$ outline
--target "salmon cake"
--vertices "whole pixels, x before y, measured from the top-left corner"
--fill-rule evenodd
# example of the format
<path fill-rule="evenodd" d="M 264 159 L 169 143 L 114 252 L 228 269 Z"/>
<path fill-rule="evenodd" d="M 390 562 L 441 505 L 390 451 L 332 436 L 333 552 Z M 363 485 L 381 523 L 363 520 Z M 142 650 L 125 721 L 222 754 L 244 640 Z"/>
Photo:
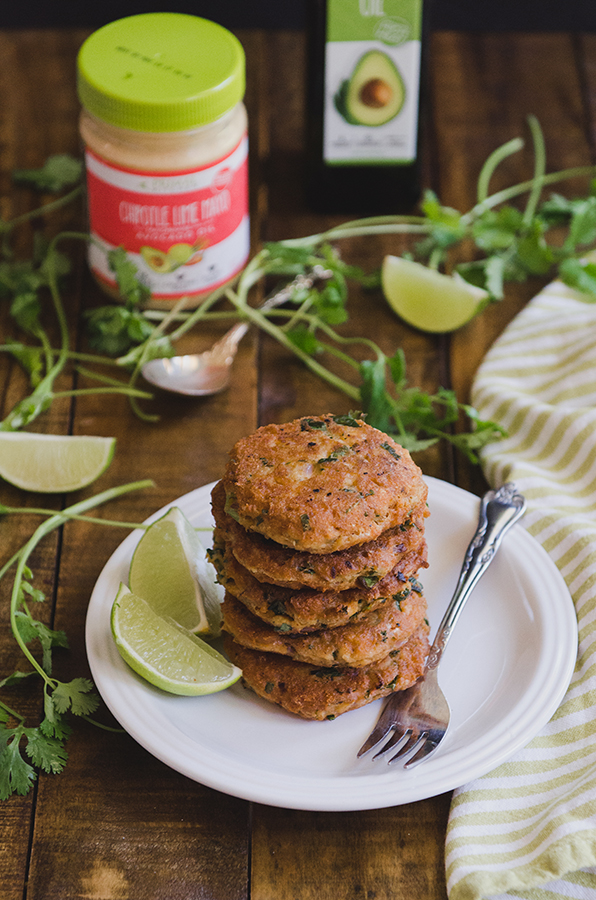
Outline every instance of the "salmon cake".
<path fill-rule="evenodd" d="M 256 650 L 288 656 L 305 663 L 330 667 L 363 667 L 379 661 L 405 644 L 424 620 L 427 609 L 423 594 L 420 590 L 410 591 L 406 599 L 396 599 L 375 610 L 368 612 L 356 621 L 336 628 L 325 628 L 306 634 L 297 634 L 273 628 L 254 615 L 239 601 L 227 592 L 222 607 L 223 627 L 239 644 Z"/>
<path fill-rule="evenodd" d="M 297 590 L 259 581 L 235 559 L 227 545 L 215 542 L 209 556 L 215 567 L 219 583 L 232 595 L 240 601 L 256 616 L 281 632 L 290 633 L 306 633 L 323 628 L 336 628 L 358 620 L 364 615 L 390 602 L 403 602 L 410 592 L 418 589 L 417 575 L 420 569 L 427 566 L 425 543 L 419 552 L 414 551 L 404 556 L 390 573 L 380 580 L 372 576 L 367 582 L 342 591 L 332 590 L 327 591 L 305 588 Z"/>
<path fill-rule="evenodd" d="M 340 668 L 316 667 L 281 655 L 250 649 L 237 644 L 230 635 L 224 633 L 224 648 L 230 659 L 243 670 L 243 683 L 262 698 L 300 717 L 313 720 L 331 719 L 399 690 L 404 690 L 411 686 L 422 676 L 429 647 L 428 636 L 428 625 L 424 622 L 405 645 L 372 665 L 359 668 L 346 667 Z"/>
<path fill-rule="evenodd" d="M 254 531 L 274 542 L 301 552 L 325 554 L 343 550 L 378 538 L 383 532 L 400 525 L 426 502 L 427 490 L 421 471 L 408 452 L 390 437 L 359 418 L 327 415 L 318 417 L 302 417 L 286 424 L 264 426 L 236 443 L 232 450 L 222 479 L 226 494 L 225 511 L 247 531 Z"/>
<path fill-rule="evenodd" d="M 318 590 L 345 590 L 374 579 L 384 578 L 410 551 L 425 552 L 424 526 L 428 511 L 426 500 L 413 510 L 411 515 L 398 525 L 385 531 L 377 538 L 347 549 L 326 554 L 296 551 L 266 538 L 259 533 L 247 531 L 234 519 L 225 512 L 225 489 L 221 481 L 214 486 L 212 493 L 212 510 L 216 525 L 214 540 L 220 544 L 225 541 L 237 561 L 259 581 L 294 589 L 306 587 Z"/>

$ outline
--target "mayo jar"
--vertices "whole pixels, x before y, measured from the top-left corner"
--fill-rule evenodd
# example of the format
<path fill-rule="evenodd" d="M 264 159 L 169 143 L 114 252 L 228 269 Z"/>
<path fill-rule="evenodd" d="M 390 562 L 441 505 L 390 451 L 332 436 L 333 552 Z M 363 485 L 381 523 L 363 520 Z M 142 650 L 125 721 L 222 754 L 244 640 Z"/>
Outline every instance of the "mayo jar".
<path fill-rule="evenodd" d="M 77 86 L 81 104 L 80 131 L 85 151 L 90 240 L 88 259 L 92 274 L 108 294 L 120 300 L 115 275 L 110 265 L 109 252 L 121 247 L 137 268 L 138 279 L 152 291 L 147 307 L 168 309 L 181 297 L 187 297 L 187 308 L 196 307 L 207 294 L 231 281 L 245 265 L 250 249 L 248 202 L 248 147 L 246 110 L 242 101 L 245 88 L 245 61 L 242 46 L 233 34 L 217 24 L 192 15 L 173 13 L 149 13 L 122 18 L 97 30 L 83 43 L 77 58 Z"/>

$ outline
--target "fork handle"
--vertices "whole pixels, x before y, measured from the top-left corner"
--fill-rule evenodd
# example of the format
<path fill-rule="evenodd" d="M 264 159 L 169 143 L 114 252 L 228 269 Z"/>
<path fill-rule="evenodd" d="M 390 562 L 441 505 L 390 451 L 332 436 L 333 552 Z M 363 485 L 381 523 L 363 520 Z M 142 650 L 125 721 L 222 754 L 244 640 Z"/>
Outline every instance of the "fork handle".
<path fill-rule="evenodd" d="M 525 511 L 526 502 L 513 483 L 508 482 L 496 491 L 490 490 L 481 498 L 478 527 L 467 549 L 455 590 L 439 626 L 432 646 L 427 657 L 426 670 L 437 667 L 459 616 L 470 594 L 490 564 L 505 534 L 521 517 Z"/>

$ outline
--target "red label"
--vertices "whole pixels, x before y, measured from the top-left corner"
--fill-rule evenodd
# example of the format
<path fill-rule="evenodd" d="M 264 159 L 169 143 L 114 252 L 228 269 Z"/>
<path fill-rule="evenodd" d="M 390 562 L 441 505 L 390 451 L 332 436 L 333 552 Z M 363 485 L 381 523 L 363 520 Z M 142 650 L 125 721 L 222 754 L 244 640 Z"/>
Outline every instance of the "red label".
<path fill-rule="evenodd" d="M 130 254 L 154 294 L 168 297 L 199 290 L 203 292 L 233 276 L 248 257 L 248 185 L 247 140 L 243 141 L 227 156 L 202 168 L 181 172 L 145 172 L 117 167 L 87 150 L 87 180 L 90 232 L 107 251 L 121 246 Z M 96 246 L 91 266 L 102 278 L 114 279 L 99 258 Z M 210 284 L 206 265 L 196 268 L 205 258 L 209 258 Z M 187 267 L 184 276 L 171 277 L 182 266 Z"/>

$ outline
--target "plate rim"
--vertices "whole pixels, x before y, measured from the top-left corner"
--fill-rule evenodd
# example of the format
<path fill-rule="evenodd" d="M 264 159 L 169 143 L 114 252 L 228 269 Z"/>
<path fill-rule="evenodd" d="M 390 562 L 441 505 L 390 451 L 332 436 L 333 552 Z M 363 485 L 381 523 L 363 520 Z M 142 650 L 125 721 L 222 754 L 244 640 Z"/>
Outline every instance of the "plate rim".
<path fill-rule="evenodd" d="M 561 591 L 566 600 L 557 610 L 561 620 L 555 627 L 566 639 L 557 644 L 558 653 L 555 661 L 549 658 L 547 675 L 551 683 L 550 702 L 543 699 L 539 716 L 534 708 L 537 685 L 525 695 L 527 711 L 533 715 L 532 729 L 514 729 L 513 740 L 509 725 L 505 722 L 509 738 L 506 746 L 485 745 L 482 753 L 474 740 L 460 755 L 456 772 L 438 755 L 415 770 L 378 769 L 369 774 L 338 776 L 314 779 L 305 775 L 289 776 L 284 772 L 282 785 L 267 771 L 249 765 L 253 780 L 247 779 L 247 767 L 234 765 L 232 759 L 203 752 L 202 765 L 185 756 L 186 742 L 201 748 L 185 734 L 175 748 L 142 723 L 143 704 L 137 705 L 131 720 L 126 707 L 110 689 L 102 664 L 106 662 L 97 651 L 97 624 L 103 622 L 102 639 L 109 630 L 109 601 L 102 586 L 126 560 L 143 533 L 143 529 L 135 529 L 122 541 L 106 562 L 97 579 L 88 606 L 85 630 L 86 650 L 93 680 L 106 705 L 120 724 L 134 740 L 165 764 L 192 780 L 241 799 L 278 807 L 315 811 L 351 811 L 389 807 L 424 799 L 449 791 L 494 769 L 528 743 L 550 719 L 565 694 L 575 667 L 578 637 L 577 620 L 574 604 L 561 574 L 546 551 L 518 522 L 504 538 L 503 547 L 511 546 L 515 537 L 539 558 L 544 567 L 540 574 L 549 576 L 553 592 Z M 423 476 L 435 501 L 442 495 L 451 503 L 454 499 L 468 507 L 475 503 L 475 516 L 480 498 L 458 486 L 431 476 Z M 188 507 L 209 497 L 214 481 L 178 497 L 149 516 L 144 524 L 153 522 L 173 506 Z M 144 683 L 141 687 L 141 696 L 151 698 Z M 138 677 L 128 671 L 134 685 Z M 462 781 L 460 773 L 465 769 L 466 777 Z"/>

